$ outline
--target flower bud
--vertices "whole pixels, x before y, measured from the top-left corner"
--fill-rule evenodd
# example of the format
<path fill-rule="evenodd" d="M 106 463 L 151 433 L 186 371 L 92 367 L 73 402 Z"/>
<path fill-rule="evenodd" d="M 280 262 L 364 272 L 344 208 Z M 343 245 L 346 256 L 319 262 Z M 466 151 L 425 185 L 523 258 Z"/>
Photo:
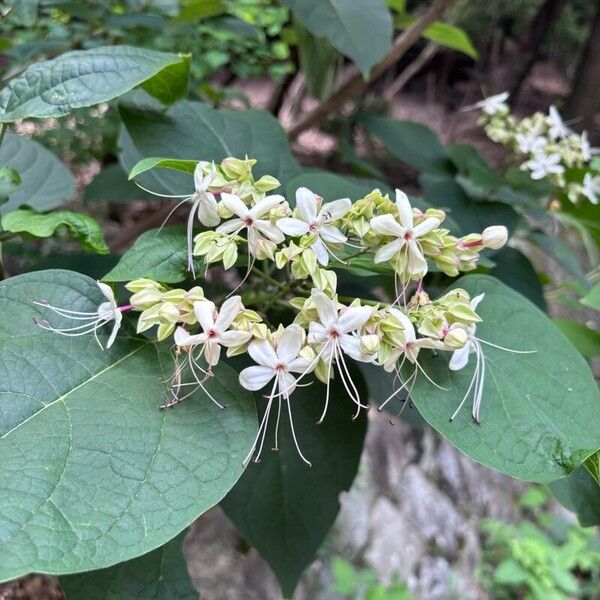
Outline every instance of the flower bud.
<path fill-rule="evenodd" d="M 238 256 L 238 252 L 237 247 L 235 243 L 232 243 L 227 245 L 227 246 L 223 253 L 222 258 L 224 268 L 227 269 L 231 268 L 235 263 Z"/>
<path fill-rule="evenodd" d="M 151 279 L 147 278 L 140 278 L 130 282 L 125 285 L 126 289 L 131 292 L 134 293 L 140 292 L 147 289 L 154 289 L 164 291 L 163 286 L 159 283 Z"/>
<path fill-rule="evenodd" d="M 175 324 L 179 321 L 180 315 L 179 311 L 176 305 L 170 302 L 166 302 L 161 305 L 158 314 L 160 318 L 163 323 L 171 323 Z"/>
<path fill-rule="evenodd" d="M 132 295 L 129 302 L 135 309 L 144 310 L 149 308 L 159 302 L 160 302 L 162 296 L 162 292 L 155 288 L 146 288 Z"/>
<path fill-rule="evenodd" d="M 251 174 L 252 167 L 257 161 L 254 159 L 249 159 L 243 160 L 232 157 L 228 157 L 221 162 L 221 168 L 223 172 L 228 178 L 238 180 L 247 179 Z"/>
<path fill-rule="evenodd" d="M 380 344 L 379 336 L 373 334 L 369 335 L 365 335 L 361 336 L 360 341 L 360 349 L 363 354 L 373 354 L 378 352 Z"/>
<path fill-rule="evenodd" d="M 234 213 L 227 208 L 223 202 L 224 201 L 219 201 L 217 204 L 217 213 L 221 219 L 228 219 L 232 217 Z"/>
<path fill-rule="evenodd" d="M 451 327 L 450 329 L 444 338 L 444 346 L 450 350 L 454 350 L 462 348 L 467 343 L 468 337 L 467 331 L 463 327 L 460 326 L 456 327 Z"/>
<path fill-rule="evenodd" d="M 508 237 L 508 232 L 505 226 L 500 225 L 498 226 L 491 226 L 486 228 L 482 233 L 482 240 L 484 247 L 496 250 L 502 248 L 506 244 Z"/>
<path fill-rule="evenodd" d="M 201 300 L 205 299 L 204 293 L 202 288 L 198 286 L 194 286 L 189 290 L 185 294 L 185 300 L 191 303 Z"/>
<path fill-rule="evenodd" d="M 183 302 L 186 298 L 186 291 L 182 289 L 173 289 L 175 290 L 170 290 L 162 295 L 162 301 L 170 303 L 178 303 Z"/>

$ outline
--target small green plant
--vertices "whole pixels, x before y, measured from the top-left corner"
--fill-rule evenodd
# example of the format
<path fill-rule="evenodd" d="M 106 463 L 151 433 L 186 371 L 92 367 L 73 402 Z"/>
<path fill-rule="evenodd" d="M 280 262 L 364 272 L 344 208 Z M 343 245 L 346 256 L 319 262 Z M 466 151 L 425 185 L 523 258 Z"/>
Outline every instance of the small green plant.
<path fill-rule="evenodd" d="M 543 488 L 532 488 L 522 498 L 521 505 L 534 511 L 534 521 L 527 520 L 515 525 L 493 520 L 486 520 L 483 525 L 487 537 L 484 557 L 486 564 L 482 569 L 480 575 L 483 584 L 493 598 L 502 600 L 516 597 L 534 600 L 592 599 L 600 597 L 600 536 L 591 528 L 584 528 L 543 512 L 548 496 Z"/>
<path fill-rule="evenodd" d="M 404 583 L 395 578 L 389 585 L 385 585 L 379 581 L 376 573 L 370 569 L 358 569 L 345 559 L 338 556 L 333 558 L 331 565 L 334 581 L 333 590 L 338 596 L 352 600 L 410 600 L 411 596 L 408 589 Z"/>

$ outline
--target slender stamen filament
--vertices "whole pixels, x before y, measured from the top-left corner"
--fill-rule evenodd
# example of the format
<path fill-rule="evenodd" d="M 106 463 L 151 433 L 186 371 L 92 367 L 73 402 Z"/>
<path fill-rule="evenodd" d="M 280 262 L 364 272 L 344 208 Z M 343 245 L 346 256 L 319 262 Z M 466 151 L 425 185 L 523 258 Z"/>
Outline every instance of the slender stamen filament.
<path fill-rule="evenodd" d="M 287 404 L 290 426 L 291 431 L 293 440 L 297 451 L 302 460 L 309 466 L 312 466 L 312 463 L 306 459 L 301 450 L 298 443 L 295 432 L 292 414 L 291 409 L 290 398 L 289 394 L 285 394 L 285 400 Z M 279 382 L 280 389 L 284 383 L 282 375 L 278 375 L 278 379 L 281 378 Z"/>
<path fill-rule="evenodd" d="M 278 378 L 276 377 L 270 392 L 266 409 L 255 438 L 248 454 L 242 463 L 244 468 L 247 466 L 254 453 L 256 446 L 261 435 L 263 432 L 263 442 L 266 432 L 269 416 L 276 388 L 278 384 Z M 258 462 L 260 455 L 260 451 L 255 458 L 255 462 Z"/>

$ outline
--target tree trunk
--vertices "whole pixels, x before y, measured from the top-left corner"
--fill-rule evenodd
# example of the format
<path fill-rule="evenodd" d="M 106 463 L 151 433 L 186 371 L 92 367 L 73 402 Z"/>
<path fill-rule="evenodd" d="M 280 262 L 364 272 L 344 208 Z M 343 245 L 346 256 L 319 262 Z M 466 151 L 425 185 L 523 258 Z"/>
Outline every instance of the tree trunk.
<path fill-rule="evenodd" d="M 592 129 L 594 124 L 594 114 L 600 110 L 600 3 L 599 1 L 596 13 L 583 51 L 577 67 L 573 82 L 571 94 L 567 102 L 565 113 L 569 118 L 581 118 L 581 124 L 582 128 Z"/>
<path fill-rule="evenodd" d="M 553 22 L 559 15 L 566 2 L 565 0 L 545 0 L 538 10 L 530 25 L 528 26 L 519 43 L 517 53 L 515 59 L 515 66 L 510 78 L 508 87 L 511 97 L 511 103 L 515 103 L 524 82 L 531 70 L 539 54 L 540 49 Z"/>

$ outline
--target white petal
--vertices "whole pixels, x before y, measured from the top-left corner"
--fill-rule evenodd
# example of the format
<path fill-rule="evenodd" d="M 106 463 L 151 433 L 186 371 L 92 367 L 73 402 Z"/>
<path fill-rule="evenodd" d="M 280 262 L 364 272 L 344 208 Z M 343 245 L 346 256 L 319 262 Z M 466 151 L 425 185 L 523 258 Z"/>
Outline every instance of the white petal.
<path fill-rule="evenodd" d="M 303 357 L 298 357 L 289 362 L 287 365 L 289 371 L 299 373 L 305 373 L 312 365 L 311 371 L 315 369 L 316 364 L 315 362 Z"/>
<path fill-rule="evenodd" d="M 317 216 L 324 222 L 334 221 L 344 216 L 351 208 L 351 199 L 345 198 L 330 202 L 324 205 Z"/>
<path fill-rule="evenodd" d="M 411 240 L 408 246 L 408 250 L 407 271 L 413 276 L 424 276 L 427 272 L 427 263 L 421 250 L 417 243 L 413 240 Z"/>
<path fill-rule="evenodd" d="M 206 343 L 205 352 L 205 357 L 207 362 L 210 366 L 214 366 L 218 364 L 221 352 L 221 348 L 218 343 L 210 341 Z"/>
<path fill-rule="evenodd" d="M 305 234 L 309 232 L 309 224 L 299 219 L 293 218 L 283 218 L 276 221 L 276 226 L 288 236 L 298 237 Z"/>
<path fill-rule="evenodd" d="M 279 204 L 285 201 L 284 197 L 280 195 L 272 195 L 266 197 L 258 202 L 249 212 L 250 216 L 256 219 L 266 214 L 273 208 Z"/>
<path fill-rule="evenodd" d="M 250 211 L 248 208 L 238 196 L 224 192 L 221 195 L 221 200 L 226 207 L 228 209 L 239 217 L 242 218 L 246 217 Z"/>
<path fill-rule="evenodd" d="M 239 379 L 240 384 L 247 390 L 255 391 L 262 388 L 274 377 L 275 373 L 272 368 L 261 366 L 252 366 L 244 369 L 240 372 Z"/>
<path fill-rule="evenodd" d="M 204 193 L 201 198 L 198 205 L 198 219 L 205 227 L 216 227 L 220 222 L 220 218 L 217 211 L 217 203 L 213 194 L 209 193 Z"/>
<path fill-rule="evenodd" d="M 265 340 L 255 341 L 250 344 L 248 348 L 248 352 L 249 354 L 255 362 L 264 367 L 268 367 L 272 369 L 279 361 L 279 360 L 271 344 Z"/>
<path fill-rule="evenodd" d="M 405 233 L 405 228 L 400 225 L 393 216 L 389 214 L 373 217 L 370 221 L 371 228 L 377 233 L 401 238 Z"/>
<path fill-rule="evenodd" d="M 97 281 L 97 285 L 106 299 L 111 303 L 111 307 L 116 305 L 114 294 L 112 288 L 108 285 L 102 282 Z"/>
<path fill-rule="evenodd" d="M 182 326 L 178 326 L 174 333 L 174 341 L 177 346 L 185 346 L 189 345 L 188 341 L 191 336 Z"/>
<path fill-rule="evenodd" d="M 374 259 L 374 263 L 386 262 L 396 255 L 402 248 L 404 246 L 405 240 L 401 238 L 398 238 L 379 248 L 375 254 Z"/>
<path fill-rule="evenodd" d="M 295 358 L 297 357 L 302 347 L 302 330 L 298 325 L 292 324 L 286 328 L 278 340 L 276 352 L 277 356 L 282 363 L 286 365 Z"/>
<path fill-rule="evenodd" d="M 438 218 L 432 217 L 428 217 L 422 222 L 414 228 L 413 232 L 415 237 L 420 237 L 439 226 L 441 222 Z"/>
<path fill-rule="evenodd" d="M 220 225 L 215 229 L 219 233 L 226 233 L 224 234 L 236 232 L 245 227 L 244 221 L 239 218 L 234 218 Z"/>
<path fill-rule="evenodd" d="M 110 335 L 109 338 L 106 343 L 105 348 L 108 349 L 112 346 L 116 338 L 117 333 L 121 325 L 120 320 L 115 319 L 115 321 Z"/>
<path fill-rule="evenodd" d="M 336 325 L 338 318 L 338 313 L 335 301 L 329 298 L 321 291 L 317 289 L 313 289 L 312 296 L 314 300 L 321 324 L 328 329 Z"/>
<path fill-rule="evenodd" d="M 366 306 L 359 307 L 351 307 L 344 310 L 344 311 L 340 316 L 338 322 L 338 328 L 342 333 L 346 333 L 360 329 L 365 324 L 372 314 L 373 308 Z"/>
<path fill-rule="evenodd" d="M 327 341 L 328 337 L 327 330 L 320 323 L 314 322 L 310 322 L 309 325 L 308 341 L 312 344 L 320 344 Z"/>
<path fill-rule="evenodd" d="M 325 245 L 321 240 L 322 239 L 317 239 L 311 247 L 315 253 L 317 257 L 318 262 L 323 266 L 327 266 L 329 262 L 329 254 Z"/>
<path fill-rule="evenodd" d="M 261 233 L 265 237 L 277 244 L 283 242 L 285 239 L 283 232 L 274 224 L 269 221 L 260 219 L 253 222 L 253 227 Z"/>
<path fill-rule="evenodd" d="M 449 369 L 455 371 L 460 370 L 468 364 L 470 348 L 470 344 L 468 342 L 464 347 L 457 350 L 453 352 L 451 359 L 449 363 Z"/>
<path fill-rule="evenodd" d="M 215 329 L 221 333 L 228 329 L 232 322 L 240 312 L 242 308 L 241 296 L 232 296 L 226 300 L 222 305 L 217 318 L 214 324 Z"/>
<path fill-rule="evenodd" d="M 338 229 L 332 226 L 321 226 L 318 230 L 318 234 L 325 242 L 334 243 L 343 243 L 347 241 L 347 237 Z"/>
<path fill-rule="evenodd" d="M 247 342 L 252 338 L 252 334 L 249 332 L 229 330 L 219 334 L 218 340 L 221 345 L 228 348 L 231 347 L 241 346 Z"/>
<path fill-rule="evenodd" d="M 289 373 L 281 373 L 279 381 L 279 392 L 284 393 L 285 391 L 285 395 L 288 396 L 293 392 L 296 386 L 296 378 Z"/>
<path fill-rule="evenodd" d="M 475 310 L 481 301 L 484 299 L 485 293 L 483 293 L 472 298 L 470 304 L 470 309 Z"/>
<path fill-rule="evenodd" d="M 396 189 L 396 205 L 398 210 L 400 223 L 407 229 L 413 229 L 413 212 L 408 197 L 405 193 L 398 189 Z"/>
<path fill-rule="evenodd" d="M 301 187 L 296 190 L 296 204 L 298 213 L 303 220 L 309 223 L 315 221 L 317 214 L 317 199 L 315 194 L 307 188 Z"/>
<path fill-rule="evenodd" d="M 214 326 L 214 322 L 215 304 L 209 300 L 202 300 L 194 303 L 194 312 L 199 323 L 204 331 L 207 332 Z"/>

